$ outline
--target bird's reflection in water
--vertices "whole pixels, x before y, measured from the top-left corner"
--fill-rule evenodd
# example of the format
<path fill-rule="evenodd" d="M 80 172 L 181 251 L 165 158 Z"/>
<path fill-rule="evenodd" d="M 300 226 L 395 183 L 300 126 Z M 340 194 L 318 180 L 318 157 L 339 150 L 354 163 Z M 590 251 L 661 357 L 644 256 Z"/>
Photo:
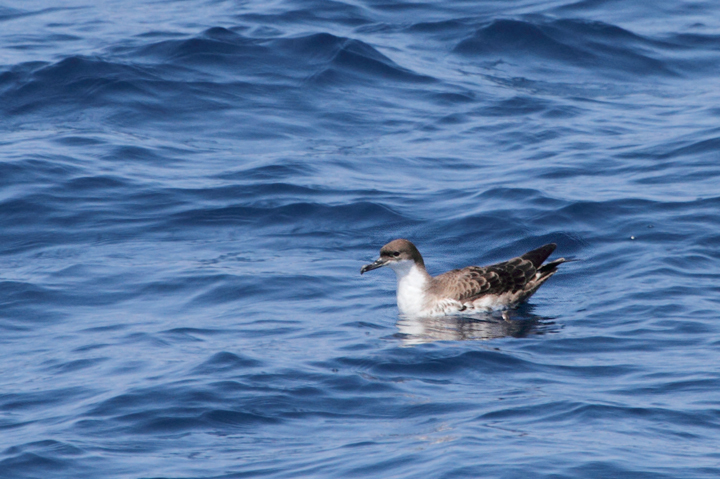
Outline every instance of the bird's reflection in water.
<path fill-rule="evenodd" d="M 398 329 L 397 337 L 401 339 L 404 345 L 410 346 L 437 341 L 485 340 L 506 337 L 513 337 L 518 338 L 555 332 L 559 329 L 551 318 L 538 316 L 531 313 L 532 306 L 524 305 L 519 309 L 477 314 L 466 316 L 446 316 L 434 318 L 424 318 L 400 317 L 396 325 Z"/>

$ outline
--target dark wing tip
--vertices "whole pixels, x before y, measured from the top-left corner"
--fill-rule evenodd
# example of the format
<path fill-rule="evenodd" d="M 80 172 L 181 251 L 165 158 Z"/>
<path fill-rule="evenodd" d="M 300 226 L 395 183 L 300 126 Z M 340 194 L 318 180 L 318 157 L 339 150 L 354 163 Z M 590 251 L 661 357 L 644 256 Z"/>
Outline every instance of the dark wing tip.
<path fill-rule="evenodd" d="M 520 257 L 531 262 L 536 269 L 550 256 L 557 246 L 555 243 L 549 243 L 538 248 L 534 250 L 528 252 Z"/>

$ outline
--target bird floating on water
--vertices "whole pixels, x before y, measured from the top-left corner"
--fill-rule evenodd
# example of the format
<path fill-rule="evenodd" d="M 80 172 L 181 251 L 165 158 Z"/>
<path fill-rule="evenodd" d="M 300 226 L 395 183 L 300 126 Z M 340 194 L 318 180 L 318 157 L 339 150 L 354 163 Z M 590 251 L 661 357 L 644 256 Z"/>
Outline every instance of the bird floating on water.
<path fill-rule="evenodd" d="M 543 265 L 543 263 L 556 248 L 556 244 L 550 243 L 507 261 L 483 267 L 473 266 L 452 270 L 443 274 L 433 277 L 427 273 L 422 256 L 414 244 L 406 239 L 395 239 L 381 248 L 379 259 L 362 267 L 360 274 L 388 265 L 397 274 L 397 303 L 400 314 L 406 316 L 440 316 L 458 313 L 469 314 L 510 308 L 527 299 L 546 281 L 556 272 L 559 265 L 570 260 L 560 258 Z"/>

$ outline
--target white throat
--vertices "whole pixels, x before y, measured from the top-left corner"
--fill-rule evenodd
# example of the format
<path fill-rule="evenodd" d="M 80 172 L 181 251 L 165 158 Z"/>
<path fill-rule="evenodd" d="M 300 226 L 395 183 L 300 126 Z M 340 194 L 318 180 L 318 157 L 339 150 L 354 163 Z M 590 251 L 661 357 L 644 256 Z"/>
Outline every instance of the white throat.
<path fill-rule="evenodd" d="M 428 284 L 428 277 L 427 273 L 416 265 L 414 261 L 410 260 L 402 260 L 404 261 L 393 262 L 387 265 L 395 271 L 398 283 L 397 290 L 397 303 L 400 314 L 410 316 L 419 315 L 424 308 L 426 301 L 426 292 Z"/>

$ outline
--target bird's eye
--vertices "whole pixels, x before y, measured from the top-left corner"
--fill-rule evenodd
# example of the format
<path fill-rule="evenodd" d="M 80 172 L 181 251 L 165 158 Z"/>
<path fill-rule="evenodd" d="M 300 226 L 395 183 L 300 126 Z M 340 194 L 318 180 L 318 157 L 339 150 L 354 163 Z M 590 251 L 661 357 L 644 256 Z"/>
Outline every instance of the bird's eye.
<path fill-rule="evenodd" d="M 393 253 L 394 258 L 395 257 L 398 257 L 400 254 L 401 253 L 397 251 Z"/>

